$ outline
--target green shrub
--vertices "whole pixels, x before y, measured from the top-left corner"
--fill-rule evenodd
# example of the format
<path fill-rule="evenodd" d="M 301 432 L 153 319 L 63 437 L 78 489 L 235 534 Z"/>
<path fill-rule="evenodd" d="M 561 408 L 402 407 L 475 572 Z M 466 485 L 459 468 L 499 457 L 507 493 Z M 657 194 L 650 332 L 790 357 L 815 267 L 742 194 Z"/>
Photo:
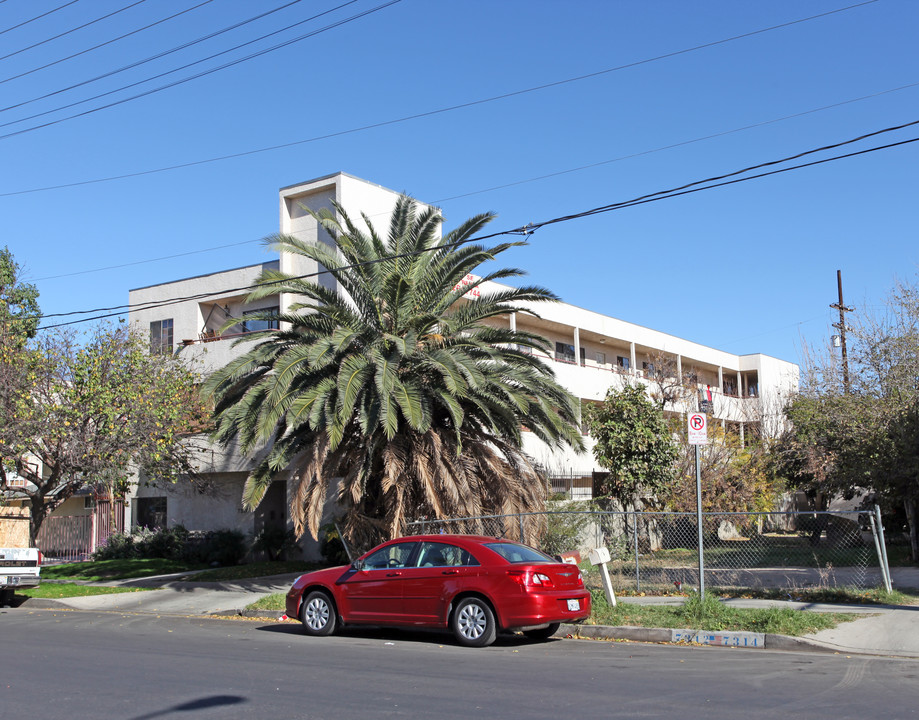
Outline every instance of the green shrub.
<path fill-rule="evenodd" d="M 148 529 L 140 528 L 131 533 L 115 533 L 93 553 L 93 560 L 125 559 L 136 558 L 147 559 L 156 558 L 222 565 L 237 565 L 247 553 L 245 534 L 237 530 L 198 531 L 193 533 L 179 525 L 171 528 Z"/>
<path fill-rule="evenodd" d="M 289 559 L 288 555 L 302 553 L 302 549 L 299 545 L 295 534 L 292 529 L 287 529 L 277 524 L 267 524 L 254 539 L 252 550 L 256 552 L 264 552 L 270 561 L 276 561 L 284 559 Z"/>
<path fill-rule="evenodd" d="M 584 536 L 585 532 L 593 521 L 593 517 L 583 512 L 592 509 L 590 503 L 568 502 L 563 504 L 559 503 L 554 507 L 553 511 L 545 515 L 545 525 L 542 529 L 539 538 L 539 548 L 545 553 L 553 556 L 570 551 L 578 551 L 585 541 Z"/>
<path fill-rule="evenodd" d="M 212 565 L 230 566 L 239 564 L 248 552 L 245 534 L 238 530 L 225 529 L 205 532 L 199 543 L 195 556 L 187 558 Z"/>
<path fill-rule="evenodd" d="M 115 559 L 128 559 L 138 557 L 137 549 L 132 535 L 125 533 L 114 533 L 100 545 L 96 549 L 93 554 L 93 560 L 97 561 Z"/>
<path fill-rule="evenodd" d="M 189 532 L 180 524 L 171 528 L 160 528 L 153 530 L 140 529 L 135 539 L 135 544 L 140 558 L 184 559 L 189 536 Z"/>

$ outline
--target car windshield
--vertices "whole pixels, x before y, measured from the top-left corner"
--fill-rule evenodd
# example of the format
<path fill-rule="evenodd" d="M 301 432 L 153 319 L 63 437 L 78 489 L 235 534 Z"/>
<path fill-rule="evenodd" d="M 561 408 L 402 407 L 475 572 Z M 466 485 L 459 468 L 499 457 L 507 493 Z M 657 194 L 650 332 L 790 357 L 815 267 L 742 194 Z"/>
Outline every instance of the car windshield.
<path fill-rule="evenodd" d="M 498 542 L 494 543 L 486 543 L 485 546 L 497 553 L 507 560 L 512 563 L 534 563 L 557 562 L 550 557 L 534 549 L 524 545 L 510 542 Z"/>

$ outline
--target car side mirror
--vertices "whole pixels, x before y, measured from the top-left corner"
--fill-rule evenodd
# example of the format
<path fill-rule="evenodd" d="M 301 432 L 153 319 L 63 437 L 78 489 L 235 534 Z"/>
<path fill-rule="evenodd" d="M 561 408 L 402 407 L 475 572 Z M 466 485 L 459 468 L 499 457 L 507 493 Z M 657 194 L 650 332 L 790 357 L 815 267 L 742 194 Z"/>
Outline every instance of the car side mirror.
<path fill-rule="evenodd" d="M 364 563 L 362 559 L 355 559 L 351 564 L 352 570 L 359 571 L 363 569 Z"/>

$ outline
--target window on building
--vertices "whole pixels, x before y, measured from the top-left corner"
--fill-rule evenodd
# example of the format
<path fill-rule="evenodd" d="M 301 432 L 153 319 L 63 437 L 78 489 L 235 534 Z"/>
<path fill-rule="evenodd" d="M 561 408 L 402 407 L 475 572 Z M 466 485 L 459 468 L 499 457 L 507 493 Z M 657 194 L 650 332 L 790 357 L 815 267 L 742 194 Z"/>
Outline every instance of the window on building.
<path fill-rule="evenodd" d="M 605 365 L 607 361 L 606 360 L 606 353 L 597 351 L 596 354 L 596 360 L 597 364 L 601 365 Z"/>
<path fill-rule="evenodd" d="M 277 317 L 279 313 L 279 307 L 273 307 L 254 310 L 244 311 L 243 315 L 242 332 L 253 332 L 272 329 L 275 330 L 279 329 L 279 321 Z M 259 318 L 257 319 L 251 316 L 258 315 L 263 315 L 268 312 L 272 317 L 269 319 Z"/>
<path fill-rule="evenodd" d="M 173 350 L 173 319 L 157 320 L 150 323 L 150 346 L 151 354 L 171 354 Z"/>
<path fill-rule="evenodd" d="M 586 351 L 584 347 L 580 347 L 579 350 L 580 359 L 580 363 L 582 366 L 586 365 Z"/>
<path fill-rule="evenodd" d="M 570 344 L 555 342 L 555 359 L 561 361 L 573 363 L 575 362 L 575 355 L 574 346 Z"/>
<path fill-rule="evenodd" d="M 167 525 L 167 498 L 164 496 L 160 497 L 141 497 L 136 499 L 137 517 L 137 525 L 141 527 L 150 528 L 165 528 Z"/>
<path fill-rule="evenodd" d="M 646 377 L 650 377 L 654 375 L 655 368 L 653 363 L 645 361 L 642 364 L 642 368 Z"/>
<path fill-rule="evenodd" d="M 622 356 L 617 356 L 617 366 L 624 370 L 628 370 L 630 367 L 630 358 Z"/>

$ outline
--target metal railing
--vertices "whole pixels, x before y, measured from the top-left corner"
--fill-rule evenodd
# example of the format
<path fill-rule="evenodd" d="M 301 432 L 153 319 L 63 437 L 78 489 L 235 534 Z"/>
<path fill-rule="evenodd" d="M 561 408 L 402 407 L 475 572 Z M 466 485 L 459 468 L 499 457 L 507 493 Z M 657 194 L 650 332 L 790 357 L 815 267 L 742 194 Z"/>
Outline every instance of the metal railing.
<path fill-rule="evenodd" d="M 761 513 L 703 513 L 702 526 L 705 585 L 712 588 L 793 589 L 847 587 L 861 589 L 889 584 L 882 526 L 875 512 L 765 512 Z M 580 550 L 586 561 L 586 551 L 596 547 L 608 547 L 612 559 L 608 567 L 615 588 L 639 591 L 699 587 L 698 534 L 696 513 L 652 512 L 616 512 L 595 510 L 550 512 L 408 522 L 405 534 L 472 533 L 520 540 L 551 555 Z M 590 567 L 582 564 L 590 579 Z"/>
<path fill-rule="evenodd" d="M 114 513 L 109 500 L 98 500 L 92 514 L 63 516 L 51 515 L 45 518 L 38 533 L 37 544 L 43 555 L 50 560 L 71 561 L 81 561 L 89 559 L 100 545 L 104 544 L 112 534 L 124 531 L 124 508 L 121 501 L 116 501 Z"/>

